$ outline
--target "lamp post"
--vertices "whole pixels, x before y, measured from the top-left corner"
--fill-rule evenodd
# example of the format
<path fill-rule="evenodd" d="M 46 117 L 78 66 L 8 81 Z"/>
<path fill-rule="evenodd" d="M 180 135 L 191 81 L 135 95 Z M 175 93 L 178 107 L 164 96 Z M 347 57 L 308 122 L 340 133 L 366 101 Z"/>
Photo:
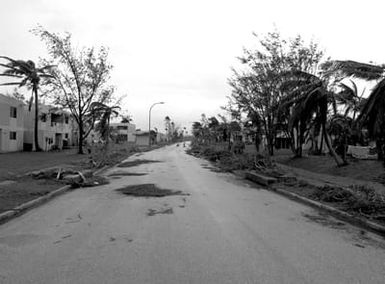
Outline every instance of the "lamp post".
<path fill-rule="evenodd" d="M 164 102 L 156 102 L 158 103 L 154 103 L 153 106 L 152 104 L 149 110 L 149 147 L 151 147 L 151 111 L 154 106 L 158 104 L 164 104 Z"/>

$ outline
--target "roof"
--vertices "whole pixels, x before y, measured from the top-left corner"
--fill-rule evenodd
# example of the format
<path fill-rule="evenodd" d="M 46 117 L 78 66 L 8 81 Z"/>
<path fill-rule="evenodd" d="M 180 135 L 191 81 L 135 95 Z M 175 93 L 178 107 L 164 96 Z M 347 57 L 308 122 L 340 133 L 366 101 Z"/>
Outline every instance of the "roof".
<path fill-rule="evenodd" d="M 0 95 L 0 100 L 1 102 L 5 102 L 11 105 L 24 105 L 24 103 L 22 101 L 18 100 L 17 99 L 10 96 L 5 95 L 1 94 Z"/>

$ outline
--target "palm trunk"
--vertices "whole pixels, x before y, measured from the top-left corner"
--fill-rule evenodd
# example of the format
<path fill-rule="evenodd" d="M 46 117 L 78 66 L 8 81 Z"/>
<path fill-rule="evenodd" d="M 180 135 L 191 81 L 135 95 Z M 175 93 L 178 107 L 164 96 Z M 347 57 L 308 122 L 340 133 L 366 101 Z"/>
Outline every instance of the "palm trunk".
<path fill-rule="evenodd" d="M 319 150 L 319 154 L 322 155 L 323 151 L 323 145 L 324 137 L 323 139 L 324 131 L 323 127 L 322 126 L 320 130 L 321 134 L 321 138 Z"/>
<path fill-rule="evenodd" d="M 39 113 L 38 105 L 39 107 L 38 100 L 38 94 L 37 87 L 36 89 L 34 86 L 33 91 L 35 98 L 35 113 L 34 130 L 34 137 L 35 151 L 37 152 L 42 151 L 42 150 L 39 145 L 38 134 Z"/>
<path fill-rule="evenodd" d="M 336 153 L 332 147 L 330 142 L 328 133 L 327 133 L 325 124 L 323 124 L 323 132 L 325 140 L 325 142 L 328 148 L 330 153 L 333 157 L 338 167 L 339 167 L 347 165 L 347 163 L 342 160 Z"/>

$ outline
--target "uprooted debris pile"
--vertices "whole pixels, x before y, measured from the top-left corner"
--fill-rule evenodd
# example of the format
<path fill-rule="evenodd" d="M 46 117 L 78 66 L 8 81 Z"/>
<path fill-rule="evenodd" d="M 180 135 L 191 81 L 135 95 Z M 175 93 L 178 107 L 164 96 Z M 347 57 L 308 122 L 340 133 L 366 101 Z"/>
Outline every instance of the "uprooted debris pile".
<path fill-rule="evenodd" d="M 54 167 L 29 173 L 30 176 L 35 179 L 39 179 L 52 180 L 56 181 L 60 183 L 67 184 L 74 188 L 81 187 L 87 187 L 96 186 L 108 183 L 106 179 L 102 177 L 94 176 L 92 170 L 79 171 L 73 168 L 68 168 Z"/>
<path fill-rule="evenodd" d="M 254 155 L 248 154 L 247 153 L 241 154 L 235 154 L 230 151 L 222 149 L 216 149 L 216 147 L 208 145 L 201 145 L 196 143 L 192 143 L 190 148 L 186 150 L 186 153 L 195 156 L 204 158 L 212 162 L 223 171 L 227 172 L 231 172 L 237 170 L 249 170 L 254 168 Z"/>
<path fill-rule="evenodd" d="M 352 185 L 346 188 L 326 185 L 322 187 L 318 187 L 313 196 L 314 199 L 330 203 L 338 203 L 338 207 L 346 211 L 364 216 L 370 219 L 376 219 L 385 221 L 385 196 L 376 192 L 376 190 L 370 187 L 361 185 Z"/>

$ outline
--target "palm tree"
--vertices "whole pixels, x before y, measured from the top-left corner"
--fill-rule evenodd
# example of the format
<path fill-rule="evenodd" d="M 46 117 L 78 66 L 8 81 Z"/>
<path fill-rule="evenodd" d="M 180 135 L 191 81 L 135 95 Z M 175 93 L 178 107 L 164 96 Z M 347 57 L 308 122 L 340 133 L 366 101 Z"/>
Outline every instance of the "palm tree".
<path fill-rule="evenodd" d="M 335 160 L 338 166 L 346 165 L 346 161 L 344 161 L 338 156 L 333 148 L 326 128 L 328 112 L 328 107 L 332 94 L 327 90 L 326 83 L 319 77 L 303 71 L 290 71 L 282 74 L 283 83 L 280 89 L 287 94 L 282 101 L 279 107 L 283 109 L 291 108 L 291 114 L 289 120 L 289 129 L 292 131 L 295 127 L 299 133 L 299 148 L 297 154 L 299 157 L 302 153 L 302 145 L 305 141 L 305 134 L 309 131 L 309 127 L 315 122 L 320 123 L 323 138 L 331 154 Z"/>
<path fill-rule="evenodd" d="M 352 120 L 355 121 L 357 113 L 362 109 L 363 103 L 365 100 L 363 97 L 365 90 L 365 88 L 359 95 L 357 85 L 354 81 L 350 79 L 349 81 L 351 82 L 351 86 L 350 86 L 345 83 L 341 82 L 338 84 L 341 89 L 341 91 L 335 94 L 336 103 L 345 107 L 344 113 L 343 116 L 346 117 L 351 113 L 352 113 Z"/>
<path fill-rule="evenodd" d="M 357 120 L 359 126 L 366 126 L 370 136 L 376 139 L 378 154 L 378 159 L 383 159 L 384 154 L 383 147 L 385 140 L 385 65 L 375 65 L 352 61 L 332 61 L 324 68 L 329 72 L 340 74 L 340 76 L 350 76 L 370 81 L 376 80 L 376 84 L 370 93 L 363 106 Z"/>
<path fill-rule="evenodd" d="M 129 122 L 133 121 L 132 116 L 130 115 L 121 115 L 121 123 L 131 123 Z"/>
<path fill-rule="evenodd" d="M 31 106 L 34 98 L 35 102 L 35 110 L 34 133 L 34 142 L 36 151 L 41 151 L 38 140 L 38 116 L 39 112 L 38 97 L 38 91 L 41 78 L 53 78 L 53 76 L 46 73 L 44 71 L 53 67 L 52 65 L 45 66 L 40 68 L 37 68 L 34 62 L 30 60 L 26 61 L 20 60 L 15 60 L 11 58 L 4 56 L 0 56 L 0 58 L 9 61 L 6 64 L 0 63 L 0 65 L 6 69 L 0 75 L 1 76 L 16 78 L 21 81 L 15 82 L 11 82 L 0 84 L 6 86 L 15 85 L 19 87 L 26 86 L 32 88 L 32 93 L 29 105 L 29 110 L 31 110 Z"/>
<path fill-rule="evenodd" d="M 121 107 L 117 106 L 109 106 L 105 104 L 98 102 L 94 102 L 90 105 L 91 110 L 90 112 L 92 116 L 94 116 L 95 120 L 99 120 L 99 121 L 96 127 L 96 131 L 98 131 L 103 139 L 106 141 L 106 148 L 107 148 L 110 137 L 110 123 L 111 117 L 115 116 L 115 117 L 119 115 L 118 109 Z"/>

